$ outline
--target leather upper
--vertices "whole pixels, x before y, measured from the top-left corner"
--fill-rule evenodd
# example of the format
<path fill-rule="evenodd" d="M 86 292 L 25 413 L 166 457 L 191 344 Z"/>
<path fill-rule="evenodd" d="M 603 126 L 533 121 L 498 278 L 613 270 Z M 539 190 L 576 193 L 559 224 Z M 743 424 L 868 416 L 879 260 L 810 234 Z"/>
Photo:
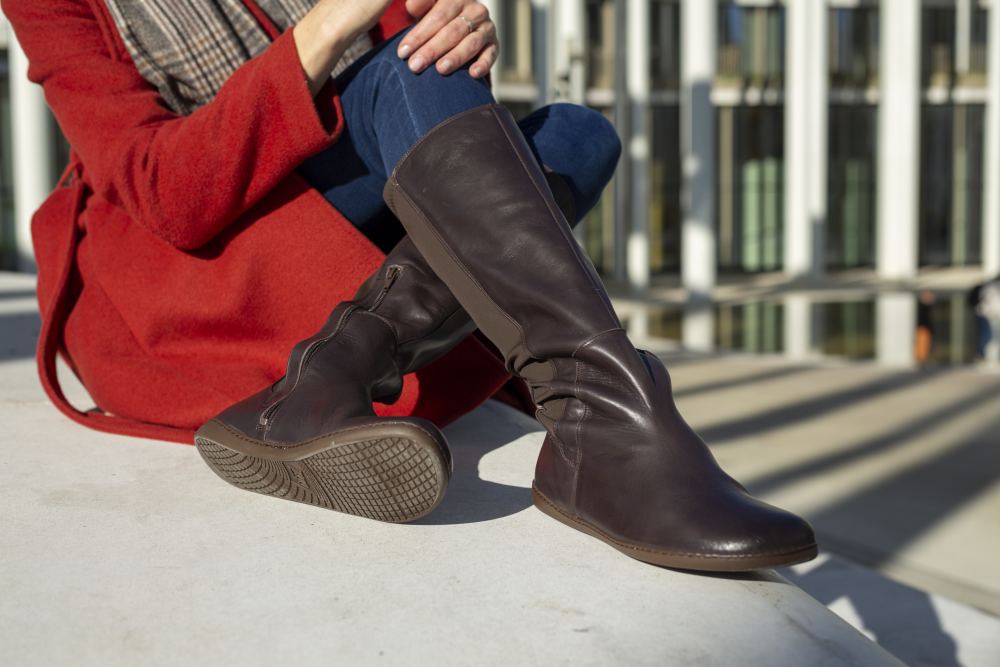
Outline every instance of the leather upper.
<path fill-rule="evenodd" d="M 631 345 L 597 273 L 573 236 L 509 110 L 498 104 L 487 104 L 447 119 L 425 135 L 395 167 L 383 195 L 426 258 L 481 328 L 505 356 L 507 367 L 527 381 L 539 409 L 535 415 L 547 430 L 536 468 L 535 485 L 566 516 L 584 521 L 614 540 L 661 552 L 735 558 L 799 550 L 815 543 L 811 527 L 801 518 L 755 499 L 719 466 L 707 447 L 682 418 L 673 401 L 669 375 L 658 357 Z"/>

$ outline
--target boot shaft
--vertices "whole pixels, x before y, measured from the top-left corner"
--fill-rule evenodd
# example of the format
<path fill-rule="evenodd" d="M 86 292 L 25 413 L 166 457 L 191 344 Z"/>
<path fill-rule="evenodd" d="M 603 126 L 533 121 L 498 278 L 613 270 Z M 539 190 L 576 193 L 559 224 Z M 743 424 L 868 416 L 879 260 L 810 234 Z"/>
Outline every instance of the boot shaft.
<path fill-rule="evenodd" d="M 472 108 L 441 123 L 417 142 L 397 164 L 382 193 L 436 273 L 443 278 L 475 321 L 503 354 L 509 370 L 529 380 L 543 381 L 552 371 L 540 362 L 566 355 L 596 333 L 622 327 L 598 274 L 570 231 L 570 226 L 554 197 L 545 176 L 509 111 L 497 103 Z"/>

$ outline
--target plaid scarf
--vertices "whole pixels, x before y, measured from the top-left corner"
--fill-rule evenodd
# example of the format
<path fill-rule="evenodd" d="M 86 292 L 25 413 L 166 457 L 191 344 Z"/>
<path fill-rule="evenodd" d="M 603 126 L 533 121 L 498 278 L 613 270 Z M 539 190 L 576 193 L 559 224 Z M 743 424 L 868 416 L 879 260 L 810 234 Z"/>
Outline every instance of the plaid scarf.
<path fill-rule="evenodd" d="M 243 63 L 266 49 L 271 42 L 267 34 L 241 0 L 105 0 L 132 59 L 141 75 L 156 87 L 170 108 L 185 116 L 213 98 L 223 83 Z M 317 0 L 256 0 L 259 7 L 282 31 L 295 25 Z M 349 47 L 332 72 L 333 77 L 373 46 L 369 34 L 363 31 Z"/>

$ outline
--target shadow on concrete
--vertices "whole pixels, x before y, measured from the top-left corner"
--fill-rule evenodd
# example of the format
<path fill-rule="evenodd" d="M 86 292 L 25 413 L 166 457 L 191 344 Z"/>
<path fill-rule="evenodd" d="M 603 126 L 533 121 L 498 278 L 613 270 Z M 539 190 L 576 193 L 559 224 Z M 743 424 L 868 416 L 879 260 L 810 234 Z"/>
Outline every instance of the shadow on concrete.
<path fill-rule="evenodd" d="M 35 312 L 12 313 L 0 314 L 0 361 L 33 357 L 41 325 L 40 316 Z"/>
<path fill-rule="evenodd" d="M 820 533 L 830 532 L 840 545 L 839 549 L 851 551 L 847 555 L 874 567 L 887 563 L 905 547 L 996 483 L 1000 475 L 1000 417 L 992 420 L 958 445 L 944 449 L 933 456 L 901 470 L 813 514 L 810 518 Z M 877 554 L 867 545 L 878 545 Z"/>
<path fill-rule="evenodd" d="M 496 404 L 495 409 L 504 411 L 504 418 L 491 419 L 489 430 L 477 429 L 460 420 L 447 430 L 447 434 L 453 455 L 454 469 L 445 499 L 431 514 L 413 524 L 441 525 L 483 522 L 508 516 L 524 510 L 532 505 L 530 489 L 483 480 L 479 473 L 479 463 L 486 455 L 531 433 L 542 431 L 542 426 L 530 417 L 504 405 Z"/>
<path fill-rule="evenodd" d="M 36 297 L 36 293 L 34 289 L 23 289 L 21 290 L 16 290 L 0 291 L 0 301 L 30 298 L 34 299 Z"/>
<path fill-rule="evenodd" d="M 674 387 L 673 394 L 675 398 L 688 397 L 709 392 L 725 390 L 768 381 L 802 373 L 810 369 L 806 367 L 795 366 L 777 368 L 733 379 L 725 379 L 688 387 Z"/>
<path fill-rule="evenodd" d="M 843 566 L 833 560 L 829 560 L 800 576 L 790 569 L 782 571 L 782 575 L 823 604 L 829 606 L 839 600 L 846 599 L 856 613 L 864 630 L 868 632 L 879 645 L 907 664 L 915 667 L 925 665 L 958 666 L 957 644 L 953 636 L 942 627 L 941 620 L 928 594 L 881 577 L 873 573 L 854 570 L 845 575 Z"/>
<path fill-rule="evenodd" d="M 907 445 L 913 439 L 949 420 L 956 419 L 986 403 L 993 401 L 1000 401 L 1000 385 L 990 391 L 947 404 L 920 416 L 887 433 L 848 446 L 826 455 L 795 466 L 756 478 L 746 484 L 754 494 L 767 494 L 787 484 L 840 467 L 854 463 L 862 459 Z"/>
<path fill-rule="evenodd" d="M 903 469 L 809 516 L 819 536 L 819 544 L 876 570 L 891 561 L 909 545 L 995 484 L 1000 475 L 1000 418 L 992 420 L 962 442 Z M 867 584 L 856 577 L 838 577 L 835 587 L 822 583 L 833 566 L 827 563 L 803 575 L 783 571 L 785 576 L 827 605 L 843 597 L 850 602 L 864 626 L 882 647 L 911 665 L 959 665 L 956 640 L 944 628 L 928 594 L 872 576 Z M 887 434 L 865 441 L 847 450 L 758 480 L 748 485 L 754 494 L 772 491 L 780 486 L 911 443 L 913 438 L 1000 398 L 1000 387 L 979 395 L 952 403 L 924 415 Z M 895 587 L 891 595 L 884 589 L 889 585 Z"/>
<path fill-rule="evenodd" d="M 889 392 L 902 390 L 925 382 L 942 374 L 959 371 L 946 368 L 936 368 L 917 373 L 906 373 L 894 374 L 876 381 L 791 403 L 787 403 L 773 409 L 757 412 L 752 415 L 709 426 L 699 429 L 699 435 L 708 442 L 722 444 L 726 441 L 787 427 Z"/>

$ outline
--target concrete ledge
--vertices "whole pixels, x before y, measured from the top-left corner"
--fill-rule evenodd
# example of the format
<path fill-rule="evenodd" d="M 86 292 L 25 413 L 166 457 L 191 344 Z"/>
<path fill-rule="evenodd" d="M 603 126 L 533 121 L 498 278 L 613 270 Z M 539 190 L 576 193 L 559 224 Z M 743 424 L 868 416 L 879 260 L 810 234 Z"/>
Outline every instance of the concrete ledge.
<path fill-rule="evenodd" d="M 534 421 L 492 401 L 447 429 L 457 458 L 457 477 L 443 506 L 417 526 L 383 524 L 241 491 L 218 480 L 190 447 L 105 436 L 73 426 L 37 397 L 1 403 L 7 434 L 0 482 L 4 508 L 0 541 L 3 564 L 0 573 L 0 662 L 7 664 L 174 664 L 335 662 L 343 664 L 758 664 L 765 665 L 898 664 L 892 657 L 787 580 L 772 573 L 741 577 L 699 576 L 646 566 L 555 522 L 531 507 L 527 485 L 542 435 Z M 4 366 L 20 375 L 28 369 L 20 362 Z"/>
<path fill-rule="evenodd" d="M 10 324 L 0 338 L 0 415 L 6 427 L 0 478 L 0 664 L 201 664 L 327 662 L 347 664 L 451 664 L 892 665 L 901 663 L 787 579 L 771 571 L 750 576 L 702 576 L 647 566 L 548 518 L 530 506 L 529 484 L 542 432 L 535 421 L 492 400 L 446 429 L 455 453 L 456 475 L 444 504 L 421 523 L 406 525 L 383 524 L 241 491 L 215 478 L 191 447 L 104 435 L 71 424 L 48 404 L 37 385 L 31 351 L 37 328 L 30 278 L 7 278 L 0 293 L 0 320 Z M 787 575 L 810 586 L 831 580 L 803 568 Z M 69 397 L 85 407 L 85 394 L 68 382 Z"/>

